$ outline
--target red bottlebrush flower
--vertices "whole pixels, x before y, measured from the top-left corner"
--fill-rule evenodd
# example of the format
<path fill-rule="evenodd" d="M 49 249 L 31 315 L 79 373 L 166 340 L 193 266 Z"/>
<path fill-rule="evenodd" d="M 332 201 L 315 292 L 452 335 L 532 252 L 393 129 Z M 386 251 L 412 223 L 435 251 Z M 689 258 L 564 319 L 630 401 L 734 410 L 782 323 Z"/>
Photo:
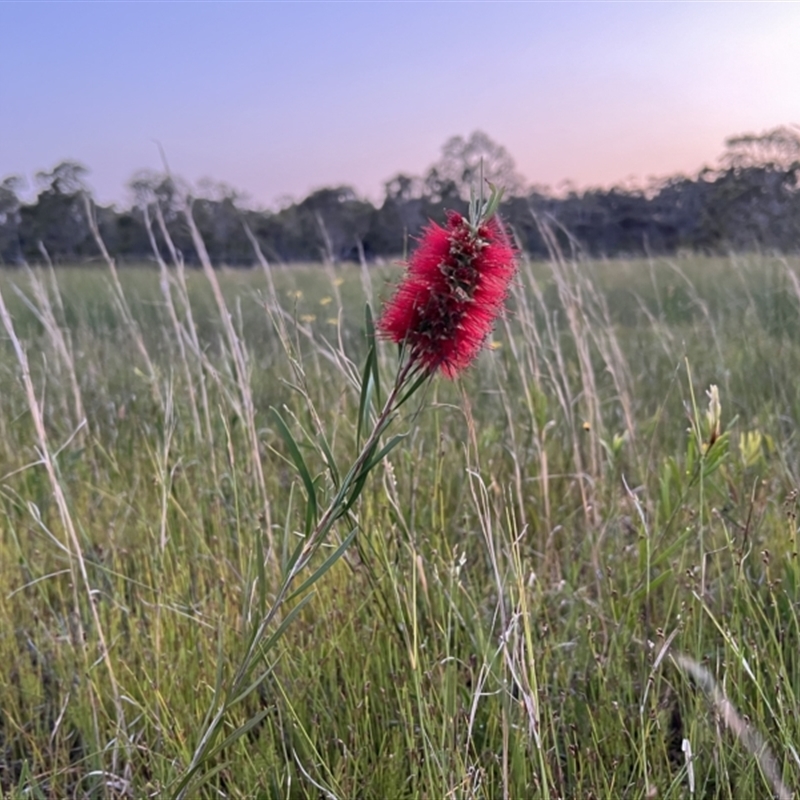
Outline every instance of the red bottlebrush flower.
<path fill-rule="evenodd" d="M 380 317 L 377 328 L 384 337 L 409 348 L 411 360 L 417 362 L 431 374 L 439 368 L 448 378 L 453 378 L 477 357 L 503 306 L 510 282 L 516 272 L 516 252 L 495 217 L 473 225 L 458 213 L 450 212 L 446 228 L 430 223 L 408 265 L 407 274 Z"/>

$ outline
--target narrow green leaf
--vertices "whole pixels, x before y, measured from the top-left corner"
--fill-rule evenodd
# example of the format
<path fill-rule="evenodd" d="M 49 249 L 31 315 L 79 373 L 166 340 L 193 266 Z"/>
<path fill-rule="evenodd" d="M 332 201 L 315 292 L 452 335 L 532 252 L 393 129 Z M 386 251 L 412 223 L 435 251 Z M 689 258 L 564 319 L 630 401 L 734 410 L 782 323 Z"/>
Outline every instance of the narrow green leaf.
<path fill-rule="evenodd" d="M 631 593 L 629 602 L 633 603 L 637 603 L 647 598 L 648 595 L 654 591 L 669 578 L 674 574 L 670 570 L 666 570 L 653 578 L 647 583 Z"/>
<path fill-rule="evenodd" d="M 403 440 L 408 437 L 408 433 L 403 433 L 401 434 L 397 434 L 391 438 L 389 442 L 373 457 L 370 460 L 364 468 L 364 471 L 369 471 L 379 464 L 388 454 L 392 450 Z"/>
<path fill-rule="evenodd" d="M 309 594 L 300 601 L 284 618 L 279 626 L 266 641 L 261 649 L 262 654 L 269 652 L 276 643 L 298 615 L 301 610 L 313 596 L 313 594 Z"/>
<path fill-rule="evenodd" d="M 342 513 L 345 513 L 352 505 L 354 501 L 361 491 L 368 475 L 368 471 L 364 472 L 363 465 L 356 473 L 356 465 L 353 465 L 347 475 L 340 491 L 341 499 L 344 503 Z M 368 463 L 371 459 L 373 454 L 377 448 L 378 441 L 375 441 L 367 453 L 364 464 Z"/>
<path fill-rule="evenodd" d="M 219 699 L 222 695 L 223 671 L 225 661 L 224 656 L 224 651 L 222 629 L 218 628 L 217 656 L 217 667 L 213 697 L 201 726 L 200 730 L 205 731 L 211 720 L 215 710 L 217 708 Z"/>
<path fill-rule="evenodd" d="M 374 345 L 375 335 L 375 327 L 370 304 L 367 301 L 365 309 L 365 328 L 367 340 L 370 346 Z"/>
<path fill-rule="evenodd" d="M 429 373 L 425 371 L 416 379 L 412 385 L 402 396 L 396 403 L 394 407 L 396 409 L 403 405 L 420 387 L 429 377 Z"/>
<path fill-rule="evenodd" d="M 349 490 L 349 486 L 363 474 L 363 464 L 368 463 L 376 449 L 378 443 L 377 439 L 392 423 L 395 418 L 391 415 L 387 415 L 376 427 L 373 432 L 375 438 L 361 465 L 353 464 L 348 471 L 337 496 L 337 500 L 341 500 Z"/>
<path fill-rule="evenodd" d="M 367 302 L 365 312 L 365 322 L 368 342 L 375 351 L 375 358 L 372 359 L 372 376 L 374 383 L 375 395 L 378 406 L 382 406 L 382 398 L 380 388 L 380 384 L 377 353 L 377 335 L 371 308 L 370 304 Z"/>
<path fill-rule="evenodd" d="M 343 513 L 348 512 L 362 492 L 368 476 L 368 472 L 362 472 L 356 481 L 352 491 L 343 508 Z"/>
<path fill-rule="evenodd" d="M 656 549 L 651 558 L 651 566 L 654 567 L 664 563 L 668 563 L 672 558 L 680 553 L 684 548 L 688 539 L 696 534 L 692 528 L 687 528 L 670 544 Z"/>
<path fill-rule="evenodd" d="M 343 509 L 343 514 L 348 511 L 362 492 L 369 474 L 373 468 L 379 464 L 381 460 L 405 438 L 408 434 L 398 434 L 391 439 L 377 454 L 370 456 L 354 480 L 355 485 L 346 502 Z"/>
<path fill-rule="evenodd" d="M 252 682 L 233 699 L 228 703 L 229 707 L 232 707 L 240 701 L 243 700 L 251 694 L 271 675 L 274 670 L 274 664 L 268 664 L 264 672 L 260 673 Z M 260 654 L 262 658 L 266 659 L 267 651 L 263 648 L 258 648 L 262 651 Z M 253 665 L 255 665 L 255 660 Z"/>
<path fill-rule="evenodd" d="M 258 592 L 258 612 L 262 617 L 266 612 L 266 582 L 265 562 L 262 537 L 259 534 L 256 538 L 256 548 Z"/>
<path fill-rule="evenodd" d="M 210 755 L 215 755 L 223 751 L 259 724 L 273 709 L 264 709 L 256 714 L 235 730 L 221 742 L 214 749 Z"/>
<path fill-rule="evenodd" d="M 293 518 L 293 512 L 295 488 L 296 484 L 292 482 L 289 487 L 289 495 L 287 503 L 285 525 L 282 539 L 281 556 L 281 567 L 284 574 L 288 572 L 289 568 L 287 565 L 289 557 L 289 544 L 292 538 L 291 525 L 291 521 Z"/>
<path fill-rule="evenodd" d="M 215 776 L 224 770 L 230 767 L 230 763 L 226 760 L 219 762 L 205 772 L 203 774 L 203 782 L 207 783 Z M 192 772 L 189 777 L 193 778 L 203 765 L 199 764 Z"/>
<path fill-rule="evenodd" d="M 290 601 L 301 594 L 319 580 L 341 557 L 351 544 L 357 532 L 357 528 L 354 528 L 344 539 L 340 545 L 333 551 L 318 569 L 297 588 L 286 600 Z"/>
<path fill-rule="evenodd" d="M 502 199 L 504 192 L 504 188 L 498 188 L 492 183 L 487 181 L 490 187 L 490 196 L 484 207 L 482 215 L 484 221 L 490 219 L 496 212 Z"/>
<path fill-rule="evenodd" d="M 305 487 L 310 509 L 307 515 L 307 527 L 309 519 L 315 522 L 317 516 L 317 503 L 315 486 L 298 446 L 286 424 L 277 409 L 270 407 L 279 431 L 287 447 Z"/>
<path fill-rule="evenodd" d="M 305 523 L 304 529 L 306 537 L 309 537 L 315 525 L 316 519 L 316 508 L 310 503 L 306 506 Z"/>
<path fill-rule="evenodd" d="M 376 356 L 374 345 L 371 345 L 368 352 L 362 376 L 358 415 L 357 447 L 360 447 L 362 431 L 365 432 L 369 421 L 369 413 L 372 389 L 372 361 Z"/>

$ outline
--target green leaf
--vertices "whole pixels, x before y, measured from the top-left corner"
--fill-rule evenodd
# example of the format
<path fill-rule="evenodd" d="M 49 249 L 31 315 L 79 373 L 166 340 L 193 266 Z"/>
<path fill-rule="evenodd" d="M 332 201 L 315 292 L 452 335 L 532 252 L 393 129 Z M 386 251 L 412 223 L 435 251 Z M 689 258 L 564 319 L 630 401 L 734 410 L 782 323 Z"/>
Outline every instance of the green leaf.
<path fill-rule="evenodd" d="M 289 552 L 289 544 L 292 539 L 291 521 L 293 518 L 293 513 L 295 490 L 296 485 L 293 481 L 289 487 L 289 493 L 285 515 L 286 513 L 281 550 L 281 567 L 284 574 L 287 574 L 290 568 L 288 564 L 291 559 Z"/>
<path fill-rule="evenodd" d="M 224 675 L 223 672 L 225 662 L 222 630 L 220 626 L 218 630 L 217 655 L 217 667 L 213 697 L 212 703 L 210 703 L 202 724 L 200 730 L 205 731 L 210 723 L 213 716 L 214 711 L 217 706 L 218 700 L 222 695 L 222 688 Z"/>
<path fill-rule="evenodd" d="M 365 485 L 369 473 L 362 473 L 355 484 L 351 494 L 344 505 L 343 514 L 350 510 L 350 509 L 362 492 Z"/>
<path fill-rule="evenodd" d="M 420 387 L 427 380 L 430 375 L 427 371 L 423 371 L 410 387 L 395 404 L 394 408 L 396 409 L 403 405 Z"/>
<path fill-rule="evenodd" d="M 729 432 L 722 434 L 704 454 L 703 461 L 703 473 L 706 478 L 718 469 L 725 459 L 728 453 L 730 440 Z"/>
<path fill-rule="evenodd" d="M 288 427 L 275 407 L 270 407 L 279 431 L 286 445 L 292 459 L 304 484 L 309 504 L 306 517 L 306 533 L 310 531 L 317 518 L 317 502 L 315 486 L 298 446 Z"/>
<path fill-rule="evenodd" d="M 311 600 L 314 594 L 309 594 L 300 601 L 284 618 L 279 626 L 267 640 L 261 649 L 262 653 L 268 652 L 280 638 L 297 616 L 302 608 Z"/>
<path fill-rule="evenodd" d="M 222 751 L 237 741 L 242 736 L 246 734 L 260 723 L 272 710 L 268 708 L 260 711 L 235 730 L 218 745 L 209 755 L 213 756 Z"/>
<path fill-rule="evenodd" d="M 354 480 L 355 485 L 351 493 L 344 506 L 343 512 L 347 512 L 352 506 L 363 490 L 367 478 L 372 469 L 380 463 L 386 455 L 400 443 L 409 434 L 397 434 L 376 454 L 370 456 Z"/>
<path fill-rule="evenodd" d="M 328 557 L 318 569 L 308 578 L 287 598 L 287 602 L 300 595 L 320 579 L 341 557 L 351 544 L 357 532 L 357 528 L 353 528 L 340 544 Z"/>
<path fill-rule="evenodd" d="M 267 586 L 265 567 L 265 562 L 262 538 L 259 534 L 256 538 L 256 556 L 257 562 L 256 567 L 257 571 L 258 591 L 258 612 L 262 617 L 266 612 L 266 584 Z"/>
<path fill-rule="evenodd" d="M 357 474 L 349 474 L 347 479 L 343 487 L 349 489 L 350 485 L 354 485 L 349 496 L 344 502 L 342 509 L 342 514 L 346 513 L 351 507 L 363 489 L 367 478 L 369 474 L 369 470 L 363 467 Z M 365 463 L 369 462 L 372 458 L 372 454 L 377 446 L 377 441 L 370 450 Z"/>
<path fill-rule="evenodd" d="M 631 604 L 640 602 L 648 597 L 650 593 L 654 592 L 657 588 L 671 577 L 673 577 L 673 573 L 670 569 L 665 571 L 653 578 L 647 583 L 631 593 L 629 601 Z"/>
<path fill-rule="evenodd" d="M 367 302 L 365 312 L 365 323 L 368 342 L 375 350 L 376 355 L 372 362 L 372 377 L 374 382 L 375 394 L 378 405 L 382 405 L 377 354 L 377 343 L 376 332 L 370 304 Z"/>
<path fill-rule="evenodd" d="M 654 567 L 666 562 L 667 563 L 674 557 L 681 553 L 691 535 L 695 534 L 694 528 L 686 528 L 672 543 L 662 548 L 658 546 L 651 559 L 651 566 Z"/>
<path fill-rule="evenodd" d="M 502 199 L 504 192 L 504 188 L 498 188 L 492 183 L 488 181 L 490 189 L 490 196 L 482 210 L 482 221 L 485 221 L 491 218 L 496 212 Z"/>
<path fill-rule="evenodd" d="M 372 383 L 372 371 L 373 373 L 372 361 L 376 359 L 376 351 L 373 343 L 369 349 L 362 376 L 358 415 L 357 447 L 360 447 L 362 431 L 365 433 L 369 422 L 369 414 L 373 384 Z"/>
<path fill-rule="evenodd" d="M 391 438 L 389 442 L 365 465 L 364 470 L 366 472 L 370 471 L 385 458 L 388 453 L 392 450 L 403 440 L 408 437 L 408 433 L 404 433 L 400 434 L 397 434 Z"/>
<path fill-rule="evenodd" d="M 370 304 L 366 302 L 365 313 L 365 328 L 367 340 L 369 345 L 373 345 L 375 340 L 375 328 Z"/>
<path fill-rule="evenodd" d="M 308 502 L 306 509 L 304 530 L 306 536 L 310 536 L 316 522 L 316 508 L 315 503 Z"/>
<path fill-rule="evenodd" d="M 190 784 L 206 763 L 206 759 L 198 764 L 184 776 L 171 795 L 173 799 L 186 796 L 182 793 Z M 227 760 L 223 760 L 219 761 L 212 767 L 203 772 L 202 779 L 204 783 L 210 782 L 217 774 L 231 767 L 231 763 Z M 214 754 L 218 753 L 221 748 L 215 748 Z"/>

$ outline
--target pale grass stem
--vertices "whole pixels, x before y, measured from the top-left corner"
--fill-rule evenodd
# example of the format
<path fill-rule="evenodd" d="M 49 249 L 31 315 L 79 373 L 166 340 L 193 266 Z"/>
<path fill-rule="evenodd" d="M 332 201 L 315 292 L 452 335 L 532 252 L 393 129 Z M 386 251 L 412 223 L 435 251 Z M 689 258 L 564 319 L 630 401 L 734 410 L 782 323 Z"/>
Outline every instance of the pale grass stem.
<path fill-rule="evenodd" d="M 286 323 L 290 318 L 280 304 L 273 277 L 272 268 L 250 227 L 244 222 L 243 227 L 266 279 L 268 298 L 268 302 L 263 305 L 278 335 L 282 348 L 296 379 L 295 387 L 301 394 L 314 423 L 315 433 L 327 441 L 326 430 L 310 392 L 306 372 L 296 349 L 293 345 Z M 342 346 L 338 354 L 334 348 L 321 349 L 311 331 L 295 321 L 295 327 L 315 346 L 315 352 L 341 366 L 352 364 L 346 356 Z M 360 377 L 353 364 L 352 368 L 343 370 L 343 374 L 349 376 L 351 385 L 358 389 Z"/>
<path fill-rule="evenodd" d="M 186 278 L 184 259 L 175 246 L 169 231 L 160 205 L 156 202 L 154 207 L 159 228 L 169 251 L 175 270 L 176 279 L 174 286 L 185 316 L 186 323 L 181 326 L 181 331 L 186 344 L 197 360 L 201 402 L 209 455 L 214 476 L 214 483 L 218 484 L 217 451 L 212 423 L 206 376 L 209 376 L 238 416 L 244 418 L 238 384 L 234 392 L 214 365 L 201 344 L 191 305 Z"/>
<path fill-rule="evenodd" d="M 56 318 L 49 294 L 38 274 L 26 262 L 24 266 L 32 289 L 35 303 L 31 301 L 15 284 L 14 290 L 43 326 L 52 345 L 55 353 L 57 366 L 66 370 L 72 395 L 73 405 L 73 422 L 75 426 L 80 426 L 86 420 L 81 390 L 77 376 L 72 348 L 67 341 L 65 333 Z"/>
<path fill-rule="evenodd" d="M 266 487 L 260 453 L 259 438 L 255 421 L 255 410 L 250 382 L 247 353 L 243 342 L 236 331 L 205 244 L 194 220 L 190 205 L 186 202 L 183 209 L 193 243 L 201 263 L 205 275 L 210 285 L 221 319 L 234 365 L 237 384 L 239 389 L 246 428 L 249 437 L 251 465 L 255 475 L 257 486 L 262 498 L 263 510 L 270 551 L 274 554 L 274 537 L 272 529 L 271 505 Z"/>
<path fill-rule="evenodd" d="M 755 728 L 742 717 L 708 670 L 699 663 L 686 655 L 676 654 L 670 657 L 679 668 L 692 679 L 705 693 L 725 726 L 731 733 L 756 760 L 765 778 L 771 787 L 777 800 L 792 800 L 793 794 L 782 780 L 780 768 L 765 739 Z"/>
<path fill-rule="evenodd" d="M 124 769 L 127 778 L 131 768 L 129 737 L 122 699 L 108 649 L 106 638 L 95 602 L 94 593 L 88 574 L 81 541 L 69 510 L 69 505 L 57 473 L 57 467 L 50 448 L 42 411 L 33 384 L 26 352 L 17 335 L 3 296 L 0 291 L 0 317 L 12 344 L 20 370 L 27 400 L 37 438 L 40 462 L 45 467 L 62 526 L 67 536 L 64 548 L 68 555 L 71 570 L 75 622 L 79 626 L 78 637 L 86 671 L 84 678 L 88 681 L 91 662 L 85 641 L 82 623 L 78 586 L 83 585 L 87 605 L 90 612 L 100 651 L 100 656 L 105 666 L 111 688 L 116 720 L 116 740 L 126 754 Z M 102 704 L 103 698 L 90 681 L 90 691 L 95 707 Z M 119 747 L 114 747 L 112 751 L 112 771 L 117 774 Z"/>
<path fill-rule="evenodd" d="M 112 283 L 114 300 L 120 315 L 128 330 L 145 365 L 153 396 L 159 406 L 164 406 L 158 383 L 158 375 L 154 364 L 145 345 L 140 329 L 132 314 L 119 279 L 115 260 L 110 254 L 101 235 L 97 221 L 95 207 L 93 202 L 88 194 L 84 193 L 83 198 L 88 225 L 97 246 L 108 267 Z"/>
<path fill-rule="evenodd" d="M 542 737 L 538 682 L 530 625 L 530 610 L 527 602 L 528 578 L 525 574 L 519 547 L 520 536 L 509 534 L 508 541 L 503 542 L 499 533 L 503 530 L 503 520 L 495 520 L 496 514 L 485 482 L 481 474 L 480 453 L 475 422 L 467 395 L 462 391 L 462 406 L 467 425 L 467 453 L 469 486 L 495 583 L 497 614 L 500 623 L 499 650 L 507 670 L 506 691 L 513 687 L 520 694 L 528 724 L 528 733 L 534 744 L 538 760 L 538 779 L 544 797 L 549 794 L 549 773 L 545 758 L 545 747 Z M 511 797 L 511 780 L 509 774 L 509 730 L 511 723 L 508 714 L 508 706 L 504 703 L 502 708 L 503 748 L 502 756 L 503 798 L 507 800 Z M 506 521 L 513 531 L 515 524 L 510 516 Z M 520 639 L 520 625 L 523 633 Z"/>
<path fill-rule="evenodd" d="M 198 361 L 198 376 L 200 395 L 210 460 L 215 481 L 217 482 L 216 452 L 206 380 L 207 371 L 220 384 L 218 375 L 209 362 L 201 346 L 193 314 L 186 281 L 184 259 L 175 246 L 168 229 L 160 203 L 156 200 L 154 207 L 159 230 L 169 251 L 171 259 L 176 271 L 176 291 L 183 308 L 186 324 L 181 326 L 181 331 L 187 339 L 187 343 Z M 160 257 L 154 235 L 150 232 L 151 247 L 156 253 L 158 259 Z"/>
<path fill-rule="evenodd" d="M 195 435 L 198 441 L 202 441 L 203 436 L 193 378 L 188 362 L 184 340 L 185 332 L 176 311 L 172 296 L 172 282 L 167 265 L 163 259 L 154 236 L 152 223 L 147 203 L 143 203 L 142 211 L 150 245 L 159 268 L 159 285 L 169 316 L 175 341 L 177 345 L 183 370 L 185 382 L 189 393 L 190 405 Z"/>
<path fill-rule="evenodd" d="M 576 350 L 580 374 L 580 385 L 582 389 L 579 395 L 583 411 L 584 420 L 596 434 L 602 430 L 602 419 L 596 381 L 589 346 L 590 333 L 586 321 L 584 292 L 578 273 L 576 264 L 564 258 L 553 234 L 553 249 L 549 263 Z M 588 437 L 589 464 L 588 470 L 594 481 L 599 477 L 600 457 L 597 435 Z M 587 518 L 593 523 L 597 522 L 594 502 L 588 497 Z"/>

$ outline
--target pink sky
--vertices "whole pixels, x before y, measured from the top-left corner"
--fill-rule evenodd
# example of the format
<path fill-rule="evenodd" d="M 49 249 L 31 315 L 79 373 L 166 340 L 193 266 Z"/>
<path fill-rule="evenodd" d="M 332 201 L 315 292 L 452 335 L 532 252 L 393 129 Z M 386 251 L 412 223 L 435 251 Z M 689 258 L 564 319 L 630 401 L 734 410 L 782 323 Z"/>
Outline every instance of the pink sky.
<path fill-rule="evenodd" d="M 136 169 L 161 166 L 153 139 L 163 143 L 174 171 L 194 182 L 207 175 L 248 192 L 254 205 L 273 205 L 283 196 L 301 197 L 319 186 L 348 183 L 375 201 L 382 197 L 382 183 L 399 171 L 421 174 L 436 158 L 445 139 L 481 128 L 510 151 L 529 182 L 557 187 L 567 180 L 582 188 L 696 170 L 716 162 L 727 136 L 800 121 L 800 3 L 400 2 L 172 3 L 0 3 L 0 109 L 0 177 L 49 169 L 64 158 L 75 158 L 91 168 L 90 182 L 102 202 L 129 200 L 124 186 Z"/>

